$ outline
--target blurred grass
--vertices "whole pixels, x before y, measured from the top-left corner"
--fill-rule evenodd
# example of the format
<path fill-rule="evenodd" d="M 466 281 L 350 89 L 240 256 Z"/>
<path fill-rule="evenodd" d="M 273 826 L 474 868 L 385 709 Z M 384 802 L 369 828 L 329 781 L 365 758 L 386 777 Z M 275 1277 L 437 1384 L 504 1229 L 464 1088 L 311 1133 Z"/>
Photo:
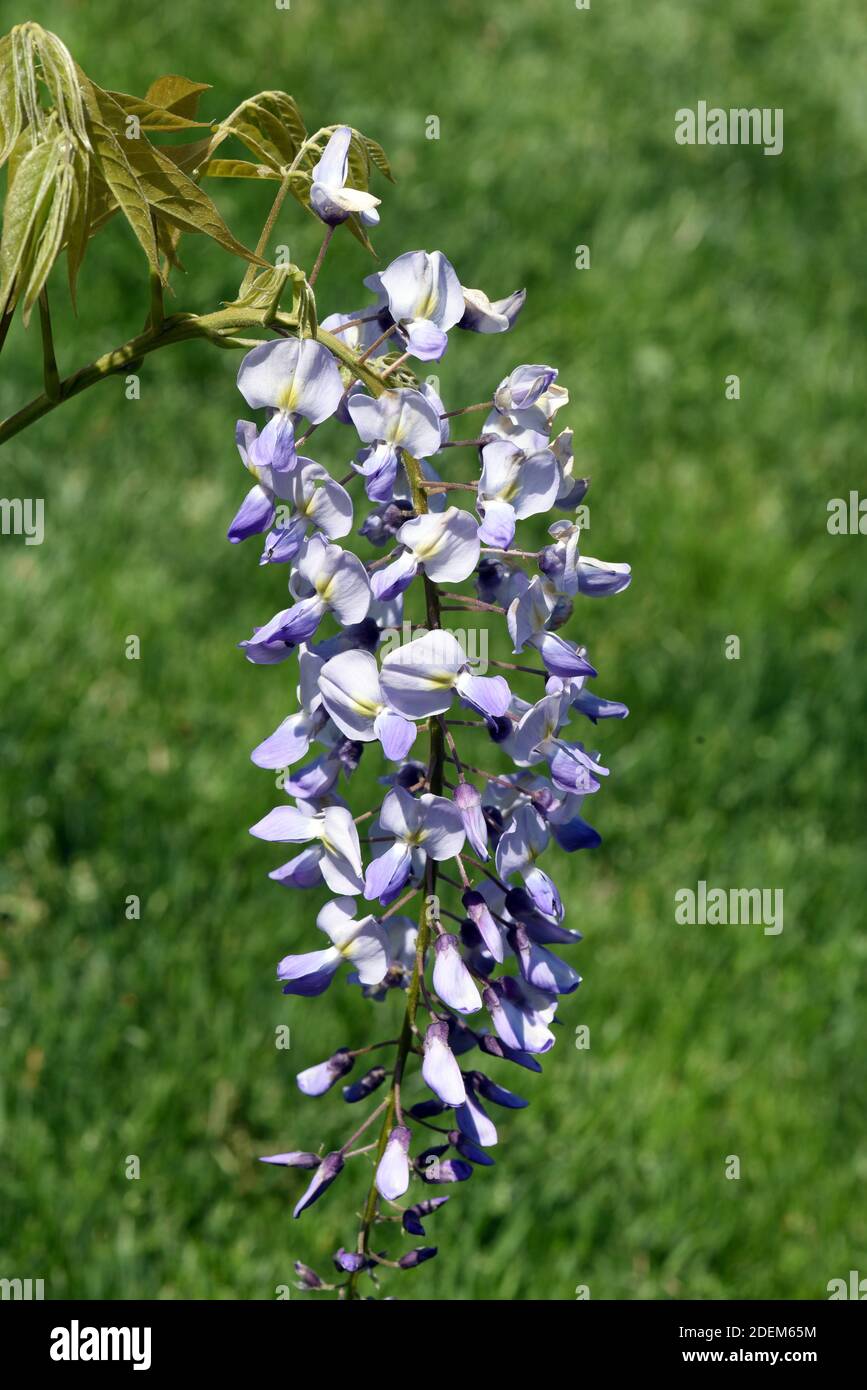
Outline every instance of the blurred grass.
<path fill-rule="evenodd" d="M 210 115 L 267 86 L 293 91 L 310 123 L 346 119 L 385 144 L 400 182 L 383 189 L 382 263 L 413 246 L 442 247 L 466 282 L 498 296 L 526 283 L 529 306 L 512 336 L 456 339 L 440 372 L 450 406 L 480 398 L 518 361 L 554 361 L 568 386 L 582 469 L 593 475 L 589 553 L 633 562 L 637 579 L 624 597 L 579 607 L 575 625 L 600 670 L 599 691 L 630 703 L 631 720 L 597 734 L 614 774 L 590 811 L 604 847 L 559 865 L 586 984 L 562 1005 L 562 1039 L 541 1077 L 508 1078 L 533 1104 L 502 1124 L 497 1166 L 461 1189 L 428 1227 L 441 1257 L 387 1290 L 408 1298 L 567 1299 L 583 1283 L 595 1298 L 824 1297 L 826 1283 L 867 1259 L 864 1203 L 864 790 L 856 755 L 864 720 L 864 539 L 826 534 L 826 502 L 863 483 L 865 18 L 856 5 L 823 8 L 787 0 L 574 9 L 568 1 L 333 6 L 295 0 L 290 11 L 199 1 L 159 10 L 56 1 L 33 8 L 103 85 L 138 93 L 165 70 L 212 82 Z M 258 572 L 255 552 L 226 546 L 223 531 L 244 487 L 232 441 L 235 357 L 186 346 L 147 360 L 140 402 L 126 402 L 120 380 L 84 395 L 12 442 L 0 459 L 0 494 L 46 498 L 45 546 L 2 539 L 2 1064 L 0 1273 L 45 1278 L 49 1297 L 272 1297 L 299 1257 L 325 1272 L 323 1253 L 351 1240 L 354 1195 L 347 1179 L 302 1223 L 289 1219 L 300 1178 L 257 1166 L 255 1155 L 345 1136 L 339 1098 L 301 1103 L 293 1074 L 340 1044 L 373 1036 L 369 1007 L 340 985 L 319 1001 L 284 1001 L 272 981 L 275 960 L 310 937 L 314 903 L 268 883 L 273 857 L 245 831 L 272 803 L 272 787 L 246 753 L 289 709 L 290 672 L 251 669 L 233 644 L 282 602 L 282 574 Z M 109 227 L 85 262 L 81 320 L 56 311 L 64 370 L 136 332 L 146 311 L 141 262 L 122 227 Z M 676 146 L 673 111 L 697 103 L 784 107 L 785 152 Z M 675 926 L 673 893 L 703 878 L 718 885 L 783 887 L 786 929 Z M 206 246 L 188 242 L 178 307 L 204 309 L 231 295 L 243 271 Z M 7 415 L 38 390 L 38 333 L 15 328 L 3 356 L 0 408 Z M 363 252 L 341 236 L 321 281 L 320 312 L 362 304 Z M 253 244 L 267 206 L 267 190 L 211 186 L 234 231 Z M 317 228 L 290 209 L 280 235 L 309 266 Z M 124 920 L 126 895 L 142 897 L 141 922 Z M 577 244 L 591 245 L 592 269 L 573 269 Z M 590 1051 L 570 1046 L 577 1024 L 590 1026 Z M 724 377 L 741 376 L 741 401 L 725 400 Z M 124 1179 L 126 1155 L 141 1156 L 141 1181 Z M 279 1023 L 292 1027 L 292 1051 L 274 1048 Z M 726 1155 L 741 1157 L 741 1181 L 725 1181 Z M 726 635 L 741 637 L 741 660 L 724 659 Z M 129 633 L 141 636 L 141 661 L 124 658 Z M 441 140 L 424 139 L 427 115 L 440 116 Z"/>

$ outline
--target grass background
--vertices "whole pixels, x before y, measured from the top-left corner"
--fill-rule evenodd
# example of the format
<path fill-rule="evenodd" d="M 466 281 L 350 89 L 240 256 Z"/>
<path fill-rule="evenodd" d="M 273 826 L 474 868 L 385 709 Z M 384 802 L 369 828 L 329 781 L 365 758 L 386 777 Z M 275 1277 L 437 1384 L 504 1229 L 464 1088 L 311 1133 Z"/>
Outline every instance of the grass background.
<path fill-rule="evenodd" d="M 477 1174 L 430 1223 L 441 1257 L 388 1287 L 405 1298 L 570 1299 L 580 1283 L 596 1298 L 824 1297 L 827 1280 L 865 1266 L 864 799 L 857 749 L 864 739 L 864 537 L 827 535 L 826 503 L 863 483 L 864 273 L 867 18 L 860 7 L 779 0 L 613 6 L 395 1 L 363 6 L 292 0 L 291 10 L 213 0 L 147 6 L 55 2 L 3 6 L 3 29 L 30 16 L 58 32 L 97 82 L 134 93 L 168 70 L 215 84 L 204 109 L 216 117 L 264 87 L 292 91 L 311 125 L 345 119 L 383 142 L 395 164 L 376 241 L 383 265 L 406 248 L 443 248 L 465 281 L 500 296 L 525 283 L 528 308 L 511 336 L 455 339 L 440 373 L 450 406 L 481 398 L 518 361 L 558 364 L 583 470 L 593 475 L 589 553 L 633 562 L 636 582 L 621 598 L 578 606 L 574 626 L 600 669 L 599 691 L 630 703 L 632 718 L 597 735 L 614 774 L 591 810 L 605 844 L 559 865 L 585 985 L 563 1003 L 561 1041 L 540 1077 L 508 1077 L 533 1105 L 503 1122 L 496 1169 Z M 233 644 L 283 602 L 283 572 L 258 572 L 255 549 L 228 547 L 223 533 L 244 486 L 233 444 L 236 357 L 190 345 L 147 359 L 138 403 L 115 380 L 68 404 L 8 445 L 0 461 L 0 495 L 45 498 L 45 545 L 0 541 L 0 664 L 2 1052 L 0 1274 L 46 1279 L 48 1297 L 271 1298 L 299 1257 L 326 1272 L 328 1252 L 351 1240 L 361 1172 L 297 1224 L 289 1218 L 302 1178 L 256 1165 L 256 1154 L 343 1138 L 349 1119 L 338 1096 L 303 1102 L 293 1075 L 340 1044 L 371 1037 L 370 1009 L 340 985 L 319 1001 L 285 1001 L 272 981 L 276 959 L 310 940 L 314 901 L 281 892 L 264 874 L 278 860 L 245 831 L 273 802 L 271 784 L 246 753 L 290 708 L 290 668 L 252 669 Z M 69 370 L 137 331 L 146 311 L 142 261 L 124 228 L 111 225 L 85 262 L 80 320 L 57 310 L 62 369 Z M 785 108 L 785 153 L 675 145 L 674 110 L 698 102 Z M 676 926 L 673 893 L 703 878 L 718 886 L 784 888 L 786 928 Z M 243 271 L 222 253 L 189 241 L 177 306 L 204 310 L 231 296 Z M 3 356 L 0 407 L 5 416 L 38 391 L 38 331 L 14 328 Z M 320 312 L 357 307 L 368 258 L 341 235 L 321 279 Z M 233 230 L 253 243 L 269 202 L 267 189 L 210 185 Z M 278 237 L 309 267 L 319 238 L 315 224 L 289 207 Z M 317 454 L 343 471 L 345 436 Z M 141 896 L 142 921 L 124 920 L 126 895 Z M 590 1027 L 590 1051 L 570 1046 L 577 1024 Z M 741 401 L 724 399 L 727 374 L 741 376 Z M 574 269 L 575 246 L 591 246 L 591 270 Z M 292 1028 L 291 1052 L 273 1046 L 278 1024 Z M 141 1156 L 141 1180 L 125 1180 L 126 1155 Z M 141 661 L 124 659 L 129 633 L 141 637 Z M 441 118 L 440 141 L 424 138 L 429 114 Z M 740 1181 L 724 1178 L 729 1154 L 741 1158 Z M 741 638 L 740 660 L 723 655 L 729 634 Z"/>

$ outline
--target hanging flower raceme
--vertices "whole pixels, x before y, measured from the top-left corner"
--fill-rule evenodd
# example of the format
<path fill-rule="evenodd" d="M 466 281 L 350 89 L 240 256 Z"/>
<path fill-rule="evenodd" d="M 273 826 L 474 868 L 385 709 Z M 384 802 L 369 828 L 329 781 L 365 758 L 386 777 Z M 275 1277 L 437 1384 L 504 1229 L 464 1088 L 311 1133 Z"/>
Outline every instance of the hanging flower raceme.
<path fill-rule="evenodd" d="M 509 331 L 524 305 L 523 290 L 493 303 L 483 291 L 464 288 L 445 255 L 408 252 L 365 281 L 378 300 L 369 311 L 330 314 L 323 327 L 343 344 L 338 357 L 314 337 L 284 338 L 257 346 L 243 361 L 237 383 L 250 409 L 268 412 L 263 427 L 241 420 L 236 438 L 253 483 L 228 531 L 232 542 L 265 532 L 265 575 L 288 574 L 290 602 L 240 645 L 250 662 L 267 665 L 298 659 L 295 705 L 252 752 L 253 763 L 276 774 L 285 799 L 251 827 L 255 838 L 296 848 L 269 876 L 293 892 L 277 979 L 299 1022 L 310 1001 L 342 981 L 390 1018 L 375 1035 L 305 1059 L 297 1090 L 313 1104 L 346 1104 L 348 1138 L 328 1152 L 298 1115 L 306 1146 L 263 1157 L 291 1185 L 296 1219 L 334 1190 L 362 1214 L 356 1235 L 329 1256 L 337 1278 L 296 1262 L 300 1288 L 359 1298 L 371 1278 L 418 1268 L 437 1254 L 437 1246 L 412 1244 L 446 1219 L 442 1186 L 465 1183 L 494 1161 L 491 1150 L 508 1137 L 511 1114 L 529 1103 L 509 1083 L 508 1072 L 536 1073 L 555 1042 L 557 1009 L 581 984 L 565 954 L 582 939 L 569 921 L 569 897 L 539 862 L 548 851 L 573 853 L 601 843 L 583 807 L 604 785 L 609 768 L 580 732 L 628 711 L 588 688 L 596 674 L 583 645 L 566 633 L 577 603 L 622 592 L 631 579 L 629 567 L 582 555 L 579 507 L 588 485 L 576 472 L 571 429 L 552 437 L 554 417 L 569 400 L 553 366 L 519 365 L 475 409 L 487 412 L 480 438 L 453 438 L 451 428 L 468 407 L 447 411 L 435 381 L 416 380 L 406 360 L 439 360 L 454 326 L 485 334 Z M 310 173 L 310 207 L 328 227 L 316 274 L 335 227 L 352 218 L 374 221 L 376 200 L 349 182 L 353 132 L 336 126 Z M 517 528 L 557 507 L 564 513 L 541 548 L 514 547 Z M 351 809 L 348 799 L 361 763 L 375 773 L 373 803 Z M 300 451 L 312 429 L 330 421 L 313 448 L 315 459 Z M 354 454 L 351 471 L 339 481 L 332 470 Z M 361 543 L 356 555 L 347 540 L 353 527 Z M 312 908 L 297 894 L 314 891 Z"/>

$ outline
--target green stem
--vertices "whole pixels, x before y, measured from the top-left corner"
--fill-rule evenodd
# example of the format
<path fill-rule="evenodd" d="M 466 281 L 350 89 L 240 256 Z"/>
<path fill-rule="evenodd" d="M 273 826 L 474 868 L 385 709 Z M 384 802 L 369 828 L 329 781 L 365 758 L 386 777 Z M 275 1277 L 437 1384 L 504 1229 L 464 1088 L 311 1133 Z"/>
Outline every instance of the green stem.
<path fill-rule="evenodd" d="M 14 310 L 10 310 L 0 315 L 0 351 L 1 353 L 14 317 Z"/>
<path fill-rule="evenodd" d="M 150 308 L 149 327 L 154 330 L 159 329 L 165 318 L 165 310 L 163 288 L 163 282 L 160 276 L 152 271 L 149 278 L 150 290 Z"/>
<path fill-rule="evenodd" d="M 0 424 L 0 446 L 61 404 L 154 351 L 174 343 L 203 337 L 221 348 L 250 348 L 250 341 L 237 337 L 236 333 L 251 329 L 263 330 L 270 327 L 297 332 L 297 324 L 292 315 L 282 312 L 270 316 L 263 310 L 229 308 L 206 315 L 176 314 L 168 317 L 157 327 L 152 326 L 59 382 L 57 394 L 53 397 L 45 391 Z M 317 338 L 375 394 L 380 394 L 384 387 L 379 374 L 338 338 L 320 328 Z"/>
<path fill-rule="evenodd" d="M 43 354 L 43 376 L 46 396 L 53 402 L 59 401 L 60 379 L 56 360 L 47 292 L 43 289 L 38 298 Z"/>
<path fill-rule="evenodd" d="M 375 1174 L 396 1120 L 400 1120 L 400 1090 L 406 1064 L 416 1031 L 416 1021 L 431 931 L 429 898 L 436 892 L 437 862 L 428 857 L 425 870 L 425 895 L 420 912 L 414 967 L 408 990 L 404 1018 L 399 1038 L 390 1092 L 374 1159 L 374 1173 L 363 1209 L 357 1247 L 359 1254 L 370 1254 L 370 1238 L 377 1214 L 379 1196 L 375 1183 Z M 432 721 L 429 728 L 428 786 L 434 795 L 442 795 L 445 752 L 442 725 L 437 721 Z M 420 463 L 405 452 L 403 456 L 415 509 L 419 513 L 427 512 L 427 497 L 423 486 Z M 439 598 L 436 586 L 425 575 L 424 582 L 428 626 L 432 629 L 440 626 Z M 347 1288 L 349 1300 L 359 1297 L 358 1286 L 361 1270 L 350 1275 Z"/>

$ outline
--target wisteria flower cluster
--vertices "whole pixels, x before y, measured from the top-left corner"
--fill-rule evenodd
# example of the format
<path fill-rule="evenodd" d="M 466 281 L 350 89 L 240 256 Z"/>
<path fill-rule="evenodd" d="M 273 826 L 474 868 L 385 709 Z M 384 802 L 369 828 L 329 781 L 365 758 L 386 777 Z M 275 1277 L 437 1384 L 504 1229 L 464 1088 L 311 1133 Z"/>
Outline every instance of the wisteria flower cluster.
<path fill-rule="evenodd" d="M 629 585 L 630 567 L 582 555 L 577 517 L 589 480 L 576 476 L 570 429 L 553 434 L 555 417 L 569 400 L 553 366 L 519 364 L 483 402 L 447 411 L 431 379 L 420 379 L 407 363 L 440 361 L 454 329 L 496 334 L 511 329 L 525 302 L 523 290 L 497 302 L 463 284 L 442 252 L 412 251 L 364 281 L 374 298 L 367 308 L 331 315 L 312 336 L 277 338 L 249 351 L 238 373 L 238 389 L 261 422 L 239 421 L 236 436 L 241 459 L 254 480 L 228 530 L 232 542 L 265 535 L 261 564 L 288 566 L 288 602 L 239 644 L 253 664 L 297 663 L 297 701 L 282 723 L 251 753 L 254 764 L 280 772 L 286 800 L 252 826 L 254 837 L 294 848 L 269 877 L 289 890 L 327 890 L 331 897 L 312 919 L 326 941 L 317 948 L 312 930 L 276 968 L 285 995 L 320 996 L 340 974 L 375 1006 L 396 993 L 404 1002 L 397 1036 L 343 1047 L 296 1077 L 300 1092 L 315 1099 L 340 1085 L 344 1104 L 371 1108 L 340 1148 L 327 1153 L 295 1150 L 267 1156 L 264 1162 L 308 1171 L 293 1210 L 300 1218 L 338 1181 L 362 1215 L 358 1234 L 336 1252 L 328 1279 L 298 1263 L 301 1286 L 359 1298 L 385 1268 L 412 1269 L 438 1253 L 422 1239 L 448 1188 L 490 1165 L 499 1134 L 491 1111 L 527 1106 L 495 1070 L 540 1072 L 540 1057 L 554 1046 L 558 999 L 579 987 L 581 977 L 557 952 L 578 942 L 554 880 L 538 862 L 551 843 L 570 853 L 599 845 L 600 836 L 583 815 L 608 770 L 570 727 L 575 719 L 624 718 L 626 706 L 590 692 L 596 672 L 584 647 L 563 634 L 577 598 L 613 595 Z M 337 128 L 314 173 L 311 207 L 327 227 L 311 284 L 336 226 L 355 212 L 373 224 L 376 200 L 345 187 L 349 130 Z M 483 672 L 447 618 L 454 612 L 480 623 L 503 618 L 512 660 L 491 658 Z M 381 804 L 354 814 L 344 795 L 369 745 L 379 743 L 384 759 Z M 343 432 L 336 445 L 352 459 L 339 481 L 309 453 L 311 435 L 328 421 Z M 564 514 L 549 527 L 550 543 L 535 552 L 514 547 L 518 522 L 556 510 Z M 479 768 L 458 748 L 468 728 L 475 747 L 487 738 L 494 770 Z M 451 438 L 452 420 L 478 410 L 486 415 L 476 438 Z M 451 461 L 470 457 L 481 463 L 474 480 L 455 479 Z M 341 544 L 354 529 L 374 556 L 364 560 Z M 403 1227 L 396 1250 L 392 1222 Z"/>

